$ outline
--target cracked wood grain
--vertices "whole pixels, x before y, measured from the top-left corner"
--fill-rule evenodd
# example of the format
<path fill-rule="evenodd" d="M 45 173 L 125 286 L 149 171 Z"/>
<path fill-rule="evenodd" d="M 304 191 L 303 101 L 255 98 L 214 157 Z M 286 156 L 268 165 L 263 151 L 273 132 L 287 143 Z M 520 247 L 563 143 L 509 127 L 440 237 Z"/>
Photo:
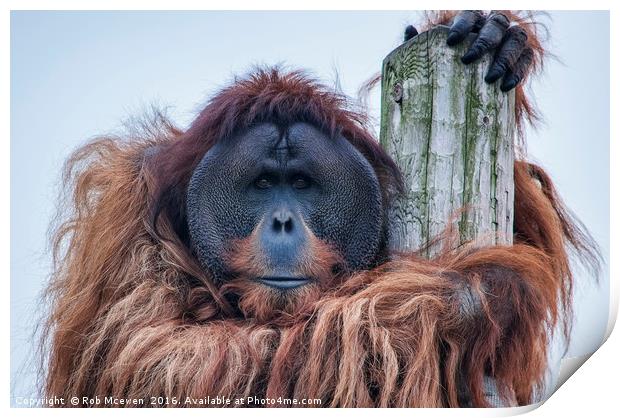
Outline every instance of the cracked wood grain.
<path fill-rule="evenodd" d="M 381 122 L 380 143 L 397 162 L 404 174 L 406 194 L 394 204 L 390 211 L 389 245 L 392 250 L 420 250 L 423 255 L 431 257 L 446 244 L 453 248 L 471 240 L 491 244 L 512 244 L 514 193 L 513 173 L 515 124 L 514 92 L 502 93 L 497 83 L 490 85 L 483 81 L 491 56 L 487 56 L 478 63 L 466 66 L 459 61 L 471 39 L 454 48 L 446 47 L 447 27 L 436 27 L 413 38 L 390 53 L 383 62 Z M 454 232 L 450 241 L 433 242 L 449 225 Z"/>

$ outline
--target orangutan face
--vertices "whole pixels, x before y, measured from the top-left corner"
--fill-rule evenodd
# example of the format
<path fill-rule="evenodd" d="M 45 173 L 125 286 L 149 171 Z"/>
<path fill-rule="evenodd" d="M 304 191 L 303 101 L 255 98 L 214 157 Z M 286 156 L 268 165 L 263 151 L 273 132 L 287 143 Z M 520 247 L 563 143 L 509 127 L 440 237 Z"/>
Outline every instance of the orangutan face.
<path fill-rule="evenodd" d="M 354 146 L 341 136 L 331 138 L 309 124 L 298 123 L 285 127 L 263 122 L 225 142 L 221 141 L 206 153 L 192 175 L 187 194 L 187 216 L 192 248 L 203 265 L 224 285 L 241 280 L 282 300 L 293 294 L 305 293 L 309 289 L 329 287 L 335 269 L 356 270 L 366 269 L 376 258 L 382 236 L 383 214 L 379 182 L 372 167 Z"/>

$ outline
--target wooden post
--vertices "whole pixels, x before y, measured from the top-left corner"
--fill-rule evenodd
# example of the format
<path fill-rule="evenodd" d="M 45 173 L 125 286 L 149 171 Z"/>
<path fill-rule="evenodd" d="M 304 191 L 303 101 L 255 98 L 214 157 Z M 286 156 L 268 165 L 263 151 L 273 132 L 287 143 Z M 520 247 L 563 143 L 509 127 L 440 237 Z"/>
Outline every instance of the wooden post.
<path fill-rule="evenodd" d="M 444 231 L 454 220 L 457 242 L 450 243 L 453 247 L 472 240 L 492 244 L 512 244 L 514 193 L 513 167 L 514 159 L 513 142 L 515 131 L 514 92 L 502 93 L 498 83 L 491 85 L 485 83 L 484 78 L 491 59 L 488 55 L 478 63 L 466 66 L 460 61 L 474 35 L 456 47 L 451 48 L 445 44 L 449 28 L 441 26 L 420 34 L 391 52 L 383 61 L 381 123 L 380 142 L 400 166 L 405 178 L 406 196 L 395 204 L 390 213 L 390 248 L 394 250 L 418 250 Z M 437 244 L 424 249 L 422 254 L 430 258 L 441 249 Z"/>

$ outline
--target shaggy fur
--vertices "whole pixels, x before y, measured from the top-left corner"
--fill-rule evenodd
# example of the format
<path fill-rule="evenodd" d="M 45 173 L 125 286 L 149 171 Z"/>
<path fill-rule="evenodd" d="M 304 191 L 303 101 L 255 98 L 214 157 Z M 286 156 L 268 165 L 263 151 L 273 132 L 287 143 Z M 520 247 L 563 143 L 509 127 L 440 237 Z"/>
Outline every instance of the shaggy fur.
<path fill-rule="evenodd" d="M 278 293 L 248 281 L 263 270 L 252 236 L 231 244 L 227 255 L 236 279 L 218 284 L 199 265 L 189 247 L 184 215 L 184 191 L 194 167 L 213 144 L 258 121 L 308 121 L 328 132 L 340 132 L 366 156 L 378 174 L 386 202 L 400 187 L 400 173 L 365 128 L 363 117 L 349 109 L 346 101 L 301 74 L 264 70 L 236 82 L 216 96 L 186 132 L 176 129 L 161 116 L 141 133 L 122 138 L 100 138 L 79 149 L 67 163 L 65 181 L 73 195 L 68 199 L 67 217 L 55 234 L 55 270 L 47 294 L 51 308 L 44 345 L 47 350 L 45 394 L 51 396 L 110 396 L 147 399 L 154 396 L 202 398 L 206 396 L 319 398 L 322 406 L 486 406 L 483 377 L 495 378 L 502 396 L 526 405 L 543 379 L 549 335 L 570 305 L 572 277 L 567 250 L 571 248 L 596 263 L 597 253 L 588 235 L 571 219 L 542 168 L 521 161 L 515 164 L 515 245 L 480 249 L 474 243 L 427 261 L 413 254 L 398 255 L 370 271 L 351 273 L 340 268 L 340 256 L 314 236 L 303 273 L 321 279 L 283 299 Z"/>

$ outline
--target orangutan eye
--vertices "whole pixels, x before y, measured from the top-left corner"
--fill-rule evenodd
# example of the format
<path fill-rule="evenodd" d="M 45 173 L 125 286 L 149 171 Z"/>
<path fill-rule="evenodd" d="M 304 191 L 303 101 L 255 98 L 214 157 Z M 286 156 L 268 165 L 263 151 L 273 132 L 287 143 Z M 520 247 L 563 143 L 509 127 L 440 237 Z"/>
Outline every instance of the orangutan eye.
<path fill-rule="evenodd" d="M 292 185 L 295 189 L 305 189 L 309 187 L 310 187 L 310 181 L 307 179 L 303 177 L 296 177 L 293 182 Z"/>
<path fill-rule="evenodd" d="M 272 184 L 270 180 L 266 177 L 265 176 L 261 176 L 254 182 L 255 186 L 256 187 L 260 189 L 265 189 L 270 188 Z"/>

